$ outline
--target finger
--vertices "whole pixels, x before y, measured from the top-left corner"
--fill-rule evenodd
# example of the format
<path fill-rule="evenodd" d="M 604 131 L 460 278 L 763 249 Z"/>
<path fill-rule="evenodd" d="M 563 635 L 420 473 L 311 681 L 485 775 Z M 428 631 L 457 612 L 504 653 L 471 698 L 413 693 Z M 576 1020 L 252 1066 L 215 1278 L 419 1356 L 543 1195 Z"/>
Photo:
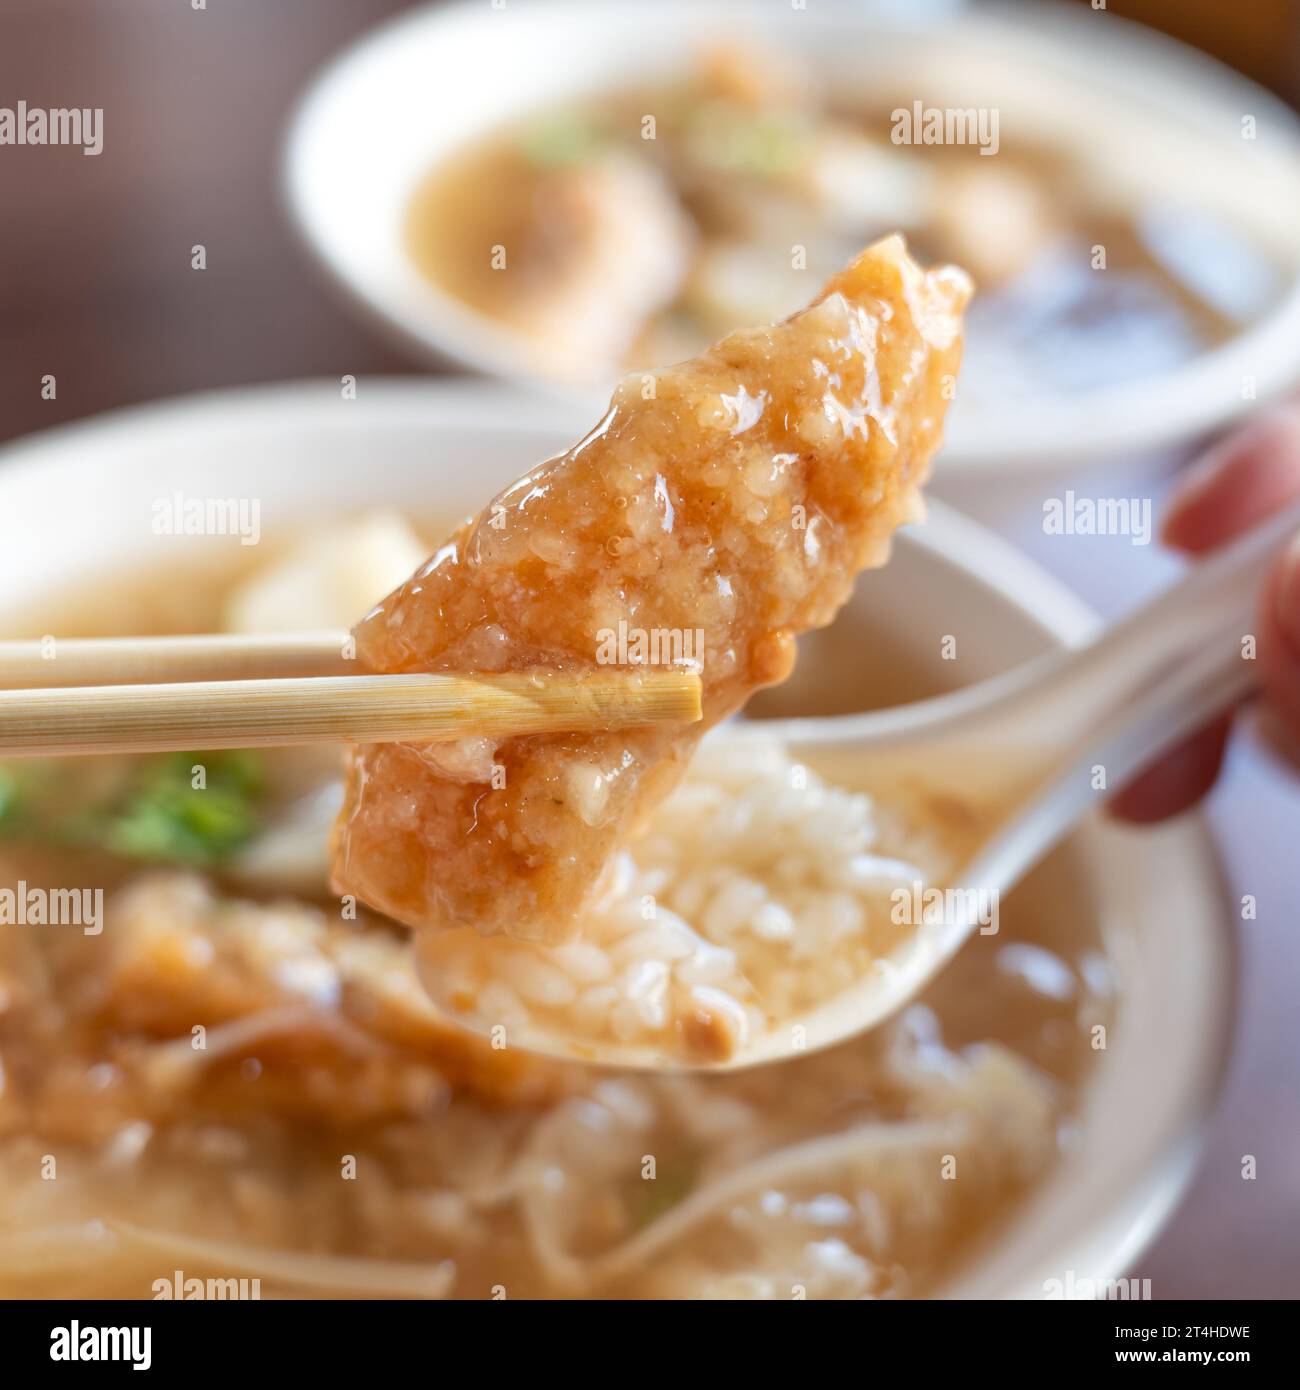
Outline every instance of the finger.
<path fill-rule="evenodd" d="M 1211 451 L 1193 468 L 1172 499 L 1162 527 L 1162 539 L 1167 545 L 1191 554 L 1202 554 L 1252 528 L 1300 493 L 1300 405 L 1289 405 L 1273 412 L 1229 437 Z"/>
<path fill-rule="evenodd" d="M 1261 681 L 1272 712 L 1282 727 L 1285 740 L 1283 747 L 1300 745 L 1300 536 L 1296 536 L 1274 568 L 1266 585 L 1260 608 L 1258 658 Z"/>
<path fill-rule="evenodd" d="M 1210 451 L 1180 487 L 1168 510 L 1163 529 L 1165 543 L 1193 554 L 1204 553 L 1250 529 L 1300 493 L 1300 407 L 1292 405 L 1280 409 L 1241 430 Z M 1212 786 L 1221 764 L 1230 721 L 1224 718 L 1182 744 L 1120 791 L 1109 807 L 1119 819 L 1147 824 L 1187 809 Z M 1268 586 L 1261 612 L 1259 653 L 1261 677 L 1270 698 L 1291 728 L 1300 713 L 1300 566 L 1299 556 L 1285 585 L 1279 579 Z M 1295 630 L 1285 637 L 1281 613 L 1291 614 Z"/>
<path fill-rule="evenodd" d="M 1219 774 L 1233 717 L 1228 713 L 1202 729 L 1162 757 L 1115 795 L 1109 807 L 1112 814 L 1130 823 L 1145 824 L 1159 821 L 1189 808 L 1208 792 Z"/>

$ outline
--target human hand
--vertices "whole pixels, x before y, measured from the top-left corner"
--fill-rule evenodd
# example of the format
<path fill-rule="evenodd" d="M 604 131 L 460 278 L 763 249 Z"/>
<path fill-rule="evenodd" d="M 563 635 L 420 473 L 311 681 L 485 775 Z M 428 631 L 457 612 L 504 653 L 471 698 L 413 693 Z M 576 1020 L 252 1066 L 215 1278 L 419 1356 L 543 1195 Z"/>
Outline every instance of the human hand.
<path fill-rule="evenodd" d="M 1289 405 L 1245 427 L 1208 452 L 1178 488 L 1165 519 L 1161 536 L 1165 543 L 1193 555 L 1210 551 L 1253 527 L 1300 494 L 1300 405 Z M 1267 710 L 1277 732 L 1276 744 L 1300 758 L 1300 574 L 1300 538 L 1298 534 L 1275 564 L 1261 594 L 1256 631 L 1259 675 Z M 1234 717 L 1229 713 L 1156 761 L 1115 796 L 1110 811 L 1121 819 L 1137 823 L 1158 821 L 1188 808 L 1209 790 L 1218 774 Z"/>

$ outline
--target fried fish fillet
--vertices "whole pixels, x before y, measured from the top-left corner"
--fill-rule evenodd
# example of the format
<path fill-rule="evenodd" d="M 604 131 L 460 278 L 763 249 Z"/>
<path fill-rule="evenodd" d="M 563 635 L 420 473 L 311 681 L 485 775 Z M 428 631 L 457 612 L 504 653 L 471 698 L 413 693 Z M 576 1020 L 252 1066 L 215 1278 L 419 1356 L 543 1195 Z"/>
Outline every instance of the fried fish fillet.
<path fill-rule="evenodd" d="M 921 515 L 920 494 L 953 392 L 970 281 L 956 268 L 922 271 L 896 236 L 871 246 L 827 285 L 811 307 L 780 324 L 733 333 L 694 361 L 622 381 L 603 420 L 569 452 L 536 467 L 460 528 L 415 575 L 381 602 L 355 629 L 358 658 L 374 672 L 587 671 L 609 662 L 678 664 L 702 673 L 704 720 L 694 725 L 425 745 L 364 745 L 351 754 L 347 795 L 334 840 L 334 887 L 413 927 L 472 926 L 483 932 L 556 942 L 572 936 L 616 851 L 677 781 L 702 734 L 741 707 L 753 691 L 789 675 L 797 633 L 828 624 L 848 597 L 857 572 L 884 563 L 894 528 Z"/>

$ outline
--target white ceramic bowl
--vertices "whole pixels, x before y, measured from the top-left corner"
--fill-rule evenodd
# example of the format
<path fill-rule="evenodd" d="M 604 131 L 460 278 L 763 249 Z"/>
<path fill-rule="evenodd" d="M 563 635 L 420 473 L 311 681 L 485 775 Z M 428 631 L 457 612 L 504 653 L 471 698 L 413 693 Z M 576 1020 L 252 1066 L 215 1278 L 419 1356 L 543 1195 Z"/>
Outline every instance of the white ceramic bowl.
<path fill-rule="evenodd" d="M 235 537 L 165 537 L 152 532 L 153 503 L 173 496 L 259 499 L 263 534 L 384 503 L 427 513 L 470 510 L 529 465 L 570 442 L 569 409 L 525 399 L 487 383 L 366 382 L 355 401 L 343 401 L 333 384 L 305 384 L 216 393 L 121 412 L 62 428 L 0 450 L 0 635 L 17 630 L 28 607 L 52 591 L 123 566 L 147 565 L 239 543 Z M 1226 906 L 1213 845 L 1195 817 L 1153 832 L 1126 832 L 1099 822 L 1082 827 L 1061 850 L 1045 896 L 1063 907 L 1092 896 L 1112 944 L 1121 997 L 1107 1053 L 1085 1095 L 1078 1152 L 1022 1208 L 1013 1226 L 950 1286 L 956 1295 L 1041 1297 L 1048 1279 L 1106 1279 L 1122 1274 L 1170 1208 L 1188 1174 L 1197 1126 L 1213 1096 L 1225 1050 L 1234 988 Z M 865 579 L 842 622 L 867 622 L 927 678 L 930 693 L 952 681 L 952 664 L 938 661 L 939 633 L 959 634 L 964 679 L 980 678 L 1089 631 L 1094 619 L 1068 592 L 994 535 L 937 505 L 927 526 L 901 533 L 891 565 Z"/>
<path fill-rule="evenodd" d="M 941 5 L 912 18 L 900 8 L 822 1 L 805 9 L 721 0 L 660 0 L 597 6 L 571 0 L 498 9 L 473 1 L 404 15 L 370 34 L 327 68 L 310 87 L 290 125 L 282 171 L 288 204 L 309 248 L 357 300 L 426 355 L 572 395 L 574 389 L 539 375 L 536 358 L 492 320 L 442 292 L 418 272 L 402 248 L 402 222 L 412 190 L 432 165 L 465 142 L 523 113 L 591 93 L 651 83 L 684 67 L 705 40 L 730 31 L 806 58 L 830 88 L 861 90 L 877 74 L 914 73 L 917 93 L 961 93 L 960 104 L 996 106 L 1005 132 L 1016 122 L 1046 139 L 1055 133 L 1104 171 L 1108 186 L 1195 196 L 1234 214 L 1279 265 L 1286 288 L 1272 311 L 1229 342 L 1165 374 L 1052 400 L 958 400 L 945 459 L 948 471 L 1004 475 L 1140 452 L 1186 439 L 1293 385 L 1300 372 L 1300 121 L 1267 92 L 1192 50 L 1110 15 L 1040 5 L 945 14 Z M 1242 118 L 1256 120 L 1256 139 L 1241 139 Z"/>

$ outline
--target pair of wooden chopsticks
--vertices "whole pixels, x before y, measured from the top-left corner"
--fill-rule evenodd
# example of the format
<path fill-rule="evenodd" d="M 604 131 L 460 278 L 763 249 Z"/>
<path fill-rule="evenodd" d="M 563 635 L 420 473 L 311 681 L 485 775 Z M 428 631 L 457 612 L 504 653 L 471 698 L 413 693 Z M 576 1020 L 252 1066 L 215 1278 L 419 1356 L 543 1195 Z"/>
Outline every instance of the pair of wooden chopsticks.
<path fill-rule="evenodd" d="M 357 675 L 344 654 L 347 633 L 324 633 L 263 636 L 215 635 L 0 643 L 0 757 L 252 747 L 332 742 L 432 741 L 478 734 L 501 736 L 694 721 L 701 717 L 700 677 L 686 672 L 627 670 L 572 674 L 428 675 Z"/>

